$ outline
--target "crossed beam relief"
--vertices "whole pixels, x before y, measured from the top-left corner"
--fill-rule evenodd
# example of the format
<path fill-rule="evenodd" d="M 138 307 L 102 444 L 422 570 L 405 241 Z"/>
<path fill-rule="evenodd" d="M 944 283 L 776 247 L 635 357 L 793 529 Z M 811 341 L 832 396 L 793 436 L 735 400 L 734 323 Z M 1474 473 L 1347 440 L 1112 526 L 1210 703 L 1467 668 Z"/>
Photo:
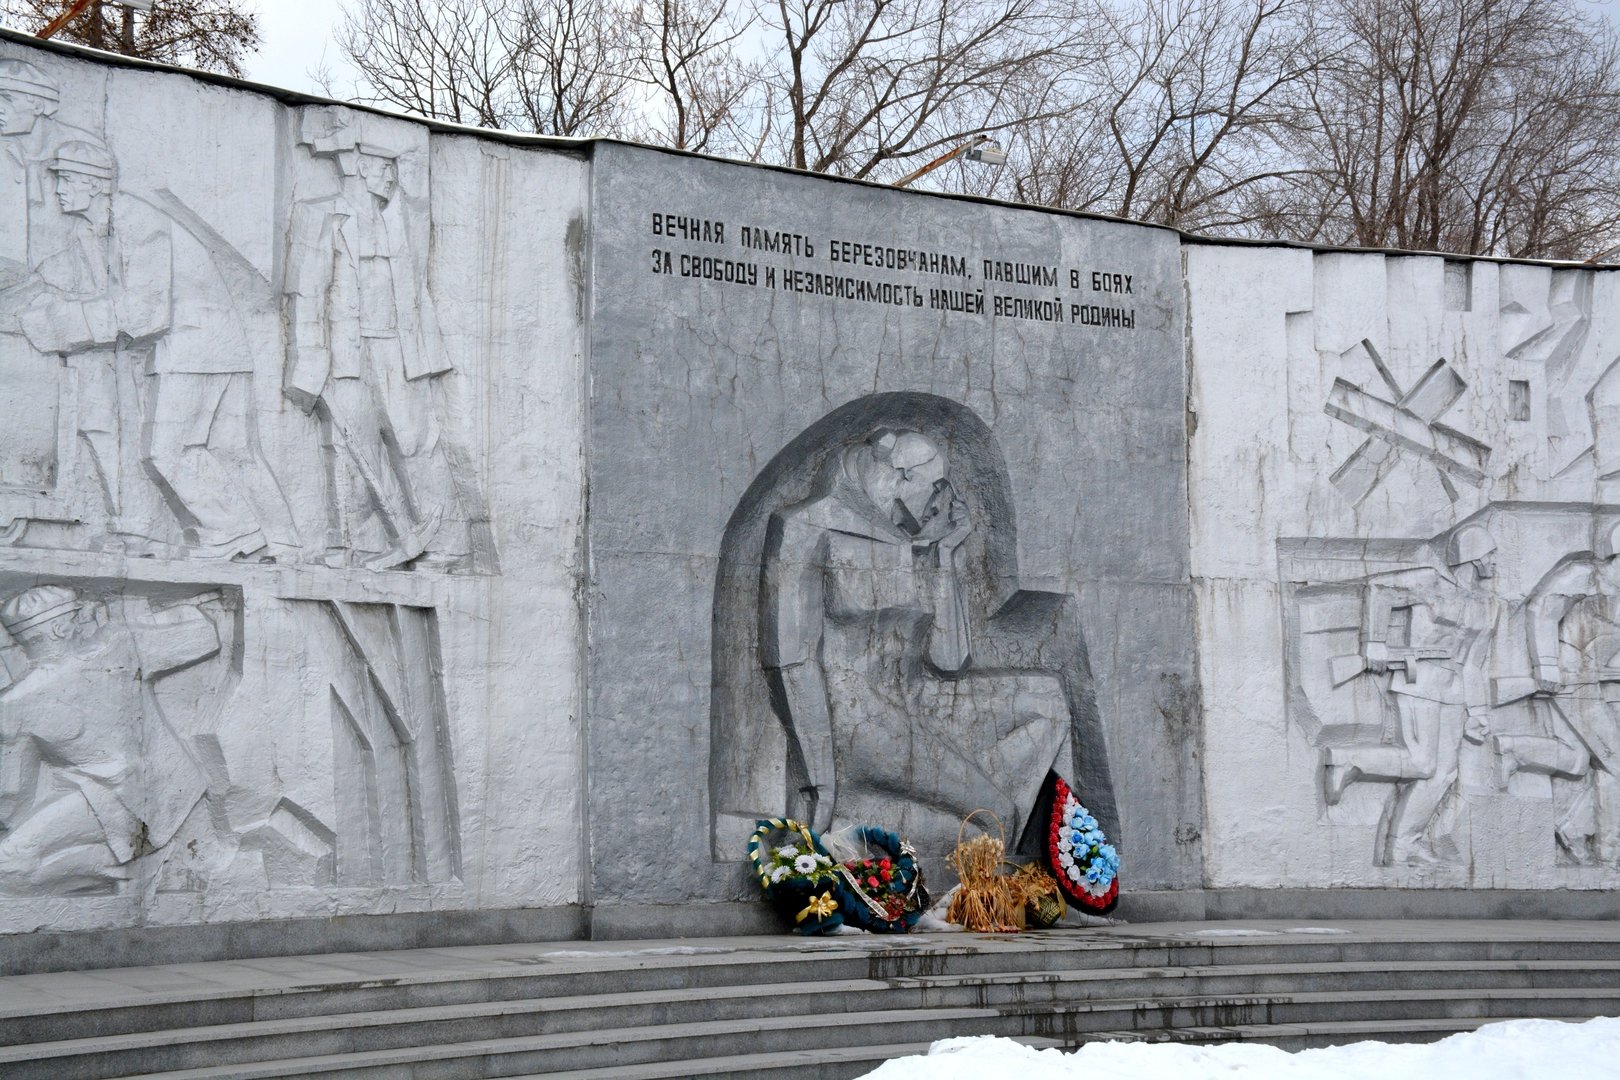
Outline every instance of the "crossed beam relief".
<path fill-rule="evenodd" d="M 1332 483 L 1352 504 L 1359 505 L 1393 469 L 1404 449 L 1432 464 L 1451 502 L 1459 498 L 1453 478 L 1477 487 L 1487 479 L 1483 468 L 1492 448 L 1437 421 L 1461 396 L 1468 385 L 1442 358 L 1434 363 L 1409 391 L 1403 391 L 1369 339 L 1360 343 L 1395 400 L 1389 401 L 1368 393 L 1343 378 L 1336 378 L 1323 409 L 1328 415 L 1370 435 L 1330 477 Z"/>

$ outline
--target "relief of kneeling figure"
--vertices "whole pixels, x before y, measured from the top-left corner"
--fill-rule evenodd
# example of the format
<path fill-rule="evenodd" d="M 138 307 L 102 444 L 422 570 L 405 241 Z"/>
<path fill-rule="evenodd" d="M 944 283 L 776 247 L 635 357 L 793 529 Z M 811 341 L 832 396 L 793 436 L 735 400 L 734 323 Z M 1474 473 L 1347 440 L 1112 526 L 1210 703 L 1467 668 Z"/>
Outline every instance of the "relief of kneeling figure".
<path fill-rule="evenodd" d="M 823 829 L 870 821 L 894 826 L 927 853 L 943 853 L 954 843 L 960 821 L 977 807 L 989 808 L 1002 819 L 1011 844 L 1031 812 L 1049 768 L 1067 772 L 1071 751 L 1071 708 L 1062 676 L 1042 665 L 979 664 L 958 552 L 975 527 L 971 507 L 954 492 L 945 445 L 915 431 L 885 431 L 830 456 L 809 499 L 776 512 L 771 519 L 764 553 L 761 660 L 773 682 L 806 783 L 790 810 Z M 1018 593 L 1019 598 L 1068 600 L 1055 594 Z"/>

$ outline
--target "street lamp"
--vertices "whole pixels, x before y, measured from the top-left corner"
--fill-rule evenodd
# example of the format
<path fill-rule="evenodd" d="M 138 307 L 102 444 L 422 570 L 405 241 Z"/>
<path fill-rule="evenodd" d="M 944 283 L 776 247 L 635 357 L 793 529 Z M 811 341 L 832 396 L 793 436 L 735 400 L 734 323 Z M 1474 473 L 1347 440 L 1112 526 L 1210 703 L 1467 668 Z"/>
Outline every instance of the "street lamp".
<path fill-rule="evenodd" d="M 1007 155 L 992 138 L 986 135 L 979 135 L 894 182 L 894 187 L 905 187 L 915 180 L 952 160 L 959 157 L 997 166 L 1005 164 Z"/>
<path fill-rule="evenodd" d="M 36 35 L 40 39 L 48 39 L 69 22 L 98 0 L 75 0 L 64 13 L 52 20 Z M 116 6 L 125 8 L 124 35 L 127 40 L 133 32 L 133 11 L 150 12 L 155 0 L 116 0 Z"/>

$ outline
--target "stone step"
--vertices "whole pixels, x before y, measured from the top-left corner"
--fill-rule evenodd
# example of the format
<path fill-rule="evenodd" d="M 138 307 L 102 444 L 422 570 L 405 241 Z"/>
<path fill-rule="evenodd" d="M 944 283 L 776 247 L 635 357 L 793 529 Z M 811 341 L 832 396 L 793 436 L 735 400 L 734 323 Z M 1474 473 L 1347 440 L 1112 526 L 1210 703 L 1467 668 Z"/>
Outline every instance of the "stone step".
<path fill-rule="evenodd" d="M 804 1014 L 821 1011 L 817 995 L 841 995 L 856 1003 L 845 1008 L 868 1008 L 880 1000 L 891 1004 L 945 1006 L 1085 998 L 1108 998 L 1442 988 L 1473 988 L 1600 987 L 1620 985 L 1620 961 L 1406 961 L 1395 963 L 1352 962 L 1324 967 L 1308 965 L 1221 965 L 1205 967 L 1054 971 L 899 977 L 886 980 L 850 979 L 736 987 L 700 987 L 626 992 L 608 995 L 561 995 L 523 999 L 473 994 L 473 1001 L 436 1001 L 402 1008 L 455 1008 L 498 1015 L 504 1002 L 552 1015 L 558 1025 L 574 1029 L 649 1022 L 631 1017 L 662 1014 L 665 1021 L 693 1019 L 689 1012 L 705 1010 L 724 1019 L 728 1008 L 748 1011 L 757 995 L 789 995 Z M 0 1044 L 30 1044 L 126 1034 L 287 1022 L 289 1030 L 316 1030 L 346 1022 L 338 1003 L 354 999 L 352 989 L 338 984 L 326 993 L 308 988 L 295 999 L 307 1007 L 289 1013 L 281 1009 L 294 995 L 270 995 L 235 1003 L 207 1000 L 190 1007 L 186 1003 L 14 1017 L 0 1022 Z M 0 1064 L 12 1059 L 20 1051 L 0 1049 Z M 388 1009 L 360 1009 L 353 1012 L 382 1016 Z M 456 984 L 436 983 L 438 989 L 456 988 Z"/>
<path fill-rule="evenodd" d="M 677 1080 L 697 1076 L 712 1080 L 756 1080 L 760 1078 L 799 1080 L 846 1080 L 869 1072 L 891 1058 L 925 1054 L 931 1043 L 903 1043 L 861 1048 L 832 1047 L 817 1051 L 813 1056 L 802 1052 L 744 1054 L 622 1067 L 594 1068 L 526 1074 L 513 1080 Z"/>
<path fill-rule="evenodd" d="M 600 1044 L 612 1042 L 621 1065 L 743 1053 L 754 1038 L 776 1053 L 882 1041 L 882 1023 L 901 1023 L 911 1037 L 943 1038 L 956 1034 L 1013 1034 L 1051 1038 L 1072 1046 L 1100 1031 L 1228 1029 L 1256 1025 L 1534 1015 L 1552 1017 L 1606 1015 L 1620 1006 L 1620 988 L 1527 990 L 1505 989 L 1387 991 L 1370 998 L 1363 992 L 1087 1000 L 1013 1000 L 985 1007 L 928 1007 L 891 998 L 881 987 L 851 994 L 838 984 L 826 984 L 820 1010 L 804 1008 L 810 996 L 788 986 L 732 999 L 732 1007 L 698 1020 L 675 1020 L 659 1002 L 638 1011 L 612 1001 L 531 1002 L 441 1007 L 147 1033 L 31 1045 L 0 1052 L 9 1080 L 88 1080 L 143 1071 L 235 1066 L 257 1076 L 260 1063 L 324 1057 L 333 1060 L 402 1050 L 437 1055 L 446 1047 L 468 1047 L 481 1058 L 494 1043 L 553 1068 L 587 1067 Z M 549 1021 L 562 1010 L 590 1011 L 614 1018 L 609 1025 L 557 1030 Z M 784 1017 L 799 1021 L 775 1026 Z M 501 1071 L 470 1075 L 508 1075 Z"/>
<path fill-rule="evenodd" d="M 1418 1043 L 1431 1042 L 1489 1024 L 1537 1017 L 1482 1016 L 1457 1018 L 1262 1024 L 1134 1031 L 1099 1032 L 1087 1038 L 1087 1042 L 1116 1041 L 1159 1043 L 1205 1044 L 1229 1042 L 1257 1042 L 1292 1051 L 1325 1047 L 1370 1040 L 1388 1043 Z"/>
<path fill-rule="evenodd" d="M 784 1076 L 799 1080 L 853 1080 L 889 1059 L 925 1054 L 931 1043 L 912 1043 L 862 1048 L 832 1048 L 817 1053 L 812 1060 L 802 1053 L 756 1054 L 627 1067 L 526 1074 L 510 1080 L 658 1080 L 702 1076 L 709 1080 L 775 1080 Z M 1249 1025 L 1235 1029 L 1221 1028 L 1152 1032 L 1129 1031 L 1096 1033 L 1085 1041 L 1177 1042 L 1189 1045 L 1239 1041 L 1262 1043 L 1293 1051 L 1337 1045 L 1370 1039 L 1391 1043 L 1430 1042 L 1510 1018 L 1489 1017 L 1395 1022 L 1343 1022 L 1324 1024 Z M 1057 1040 L 1021 1036 L 1012 1040 L 1038 1048 L 1074 1049 Z"/>
<path fill-rule="evenodd" d="M 1296 1047 L 1347 1037 L 1431 1038 L 1489 1019 L 1540 1016 L 1576 1019 L 1620 1012 L 1620 940 L 1609 923 L 1337 923 L 1333 925 L 1173 924 L 1020 935 L 921 934 L 909 937 L 769 938 L 672 942 L 566 942 L 267 959 L 0 978 L 0 1074 L 9 1079 L 129 1076 L 446 1078 L 579 1073 L 586 1075 L 854 1076 L 890 1055 L 898 1030 L 912 1046 L 955 1035 L 992 1034 L 1070 1046 L 1114 1033 L 1140 1038 L 1259 1038 Z"/>
<path fill-rule="evenodd" d="M 1493 940 L 1439 939 L 1418 934 L 1350 935 L 1277 945 L 1275 937 L 1225 937 L 1189 944 L 1166 935 L 1033 934 L 1022 937 L 941 934 L 899 939 L 855 939 L 859 945 L 797 939 L 759 939 L 737 943 L 595 950 L 538 945 L 295 958 L 0 978 L 0 1043 L 71 1038 L 79 1035 L 233 1023 L 289 1017 L 531 998 L 845 979 L 872 979 L 890 984 L 929 977 L 1096 972 L 1112 978 L 1124 973 L 1228 967 L 1235 973 L 1265 966 L 1349 970 L 1353 965 L 1392 966 L 1417 959 L 1435 963 L 1496 964 L 1521 960 L 1620 963 L 1620 940 L 1546 940 L 1506 932 Z"/>
<path fill-rule="evenodd" d="M 469 1078 L 562 1075 L 621 1077 L 646 1067 L 656 1076 L 669 1076 L 672 1063 L 681 1066 L 674 1076 L 712 1076 L 696 1063 L 730 1062 L 751 1055 L 748 1049 L 683 1058 L 673 1051 L 713 1045 L 726 1036 L 734 1043 L 771 1029 L 767 1021 L 748 1026 L 691 1025 L 692 1030 L 622 1031 L 608 1041 L 575 1043 L 566 1056 L 546 1037 L 480 1041 L 466 1044 L 294 1059 L 254 1066 L 221 1066 L 141 1075 L 127 1080 L 258 1080 L 318 1076 L 328 1080 L 465 1080 Z M 1369 1039 L 1391 1042 L 1430 1041 L 1486 1023 L 1523 1018 L 1532 1014 L 1499 1016 L 1207 1026 L 1174 1030 L 1099 1031 L 1077 1039 L 1042 1039 L 1045 1045 L 1075 1046 L 1081 1042 L 1120 1037 L 1142 1040 L 1188 1042 L 1257 1041 L 1295 1049 Z M 1014 1033 L 996 1029 L 1000 1016 L 963 1010 L 944 1016 L 907 1014 L 874 1016 L 858 1023 L 838 1024 L 839 1018 L 801 1018 L 795 1047 L 768 1051 L 778 1076 L 789 1061 L 806 1069 L 830 1053 L 829 1044 L 876 1046 L 881 1035 L 902 1021 L 908 1034 L 926 1035 L 928 1041 L 948 1037 Z M 858 1065 L 847 1071 L 818 1071 L 807 1075 L 854 1077 L 870 1069 L 872 1060 L 857 1052 Z M 757 1071 L 723 1068 L 721 1075 L 757 1075 Z M 909 1053 L 929 1044 L 919 1041 Z M 942 1023 L 950 1030 L 934 1033 Z M 671 1045 L 687 1039 L 687 1047 Z"/>

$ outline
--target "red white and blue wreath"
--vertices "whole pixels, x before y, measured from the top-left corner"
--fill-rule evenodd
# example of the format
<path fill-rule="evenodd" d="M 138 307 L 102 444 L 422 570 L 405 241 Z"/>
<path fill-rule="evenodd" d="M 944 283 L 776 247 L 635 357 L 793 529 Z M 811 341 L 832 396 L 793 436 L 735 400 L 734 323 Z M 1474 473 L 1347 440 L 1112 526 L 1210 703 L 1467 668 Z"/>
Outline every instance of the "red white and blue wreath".
<path fill-rule="evenodd" d="M 1079 800 L 1062 777 L 1052 776 L 1055 781 L 1047 849 L 1049 865 L 1066 897 L 1086 911 L 1100 915 L 1112 910 L 1118 900 L 1120 859 L 1116 850 L 1107 840 L 1096 819 Z"/>

